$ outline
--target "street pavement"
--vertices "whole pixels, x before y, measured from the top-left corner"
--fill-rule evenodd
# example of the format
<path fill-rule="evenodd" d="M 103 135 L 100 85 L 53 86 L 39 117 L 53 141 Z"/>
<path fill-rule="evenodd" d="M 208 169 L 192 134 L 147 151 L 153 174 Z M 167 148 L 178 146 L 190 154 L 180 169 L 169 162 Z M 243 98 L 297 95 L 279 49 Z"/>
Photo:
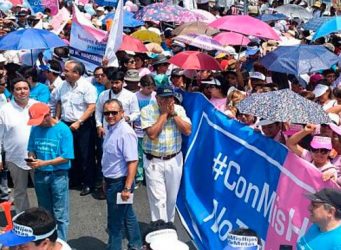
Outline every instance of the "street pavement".
<path fill-rule="evenodd" d="M 107 240 L 106 225 L 106 218 L 107 214 L 106 209 L 106 200 L 97 200 L 91 195 L 81 197 L 78 190 L 70 190 L 70 217 L 69 238 L 68 242 L 73 249 L 82 250 L 98 250 L 105 249 Z M 142 237 L 150 221 L 150 217 L 148 201 L 145 187 L 143 185 L 135 191 L 134 200 L 134 208 L 137 215 Z M 178 216 L 176 216 L 175 223 L 179 239 L 189 245 L 191 250 L 196 249 L 193 245 L 190 238 L 181 223 Z M 38 206 L 33 188 L 29 188 L 29 195 L 31 206 Z M 2 213 L 1 215 L 0 222 L 2 227 L 4 224 L 4 218 Z M 127 242 L 125 239 L 123 249 L 127 249 Z"/>

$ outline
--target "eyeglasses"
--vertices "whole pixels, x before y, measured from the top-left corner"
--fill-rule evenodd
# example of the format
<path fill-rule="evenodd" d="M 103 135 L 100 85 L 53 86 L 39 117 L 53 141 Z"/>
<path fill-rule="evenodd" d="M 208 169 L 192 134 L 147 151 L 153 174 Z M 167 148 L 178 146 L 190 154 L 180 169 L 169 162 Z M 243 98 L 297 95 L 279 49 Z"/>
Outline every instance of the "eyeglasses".
<path fill-rule="evenodd" d="M 311 148 L 311 152 L 316 153 L 327 154 L 331 151 L 330 150 L 322 148 L 317 149 L 313 148 Z"/>
<path fill-rule="evenodd" d="M 98 78 L 106 76 L 103 74 L 94 74 L 95 78 Z"/>
<path fill-rule="evenodd" d="M 107 116 L 111 116 L 109 115 L 115 116 L 119 114 L 119 111 L 106 111 L 102 113 L 104 114 L 102 115 Z"/>
<path fill-rule="evenodd" d="M 137 62 L 135 60 L 131 60 L 127 62 L 131 64 L 133 64 Z"/>

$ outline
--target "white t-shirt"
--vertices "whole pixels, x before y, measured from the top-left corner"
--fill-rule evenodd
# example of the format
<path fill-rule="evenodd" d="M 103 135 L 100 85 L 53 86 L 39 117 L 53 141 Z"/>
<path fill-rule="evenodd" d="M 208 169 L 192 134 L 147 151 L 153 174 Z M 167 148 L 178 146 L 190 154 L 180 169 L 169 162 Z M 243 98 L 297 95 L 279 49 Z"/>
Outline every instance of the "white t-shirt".
<path fill-rule="evenodd" d="M 59 238 L 57 238 L 57 242 L 61 244 L 62 245 L 61 250 L 72 250 L 72 248 L 67 244 L 69 243 L 67 243 L 61 239 Z"/>

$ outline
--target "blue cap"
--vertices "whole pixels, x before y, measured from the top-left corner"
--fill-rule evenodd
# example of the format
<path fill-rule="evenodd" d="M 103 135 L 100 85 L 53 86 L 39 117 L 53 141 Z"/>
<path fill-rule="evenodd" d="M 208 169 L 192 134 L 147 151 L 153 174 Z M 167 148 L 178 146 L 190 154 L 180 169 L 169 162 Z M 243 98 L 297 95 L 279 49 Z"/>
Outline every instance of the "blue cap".
<path fill-rule="evenodd" d="M 257 46 L 247 46 L 246 55 L 254 55 L 261 50 L 260 49 L 258 46 Z"/>
<path fill-rule="evenodd" d="M 170 86 L 165 86 L 157 88 L 156 95 L 159 96 L 164 97 L 175 96 L 175 92 L 174 89 Z"/>

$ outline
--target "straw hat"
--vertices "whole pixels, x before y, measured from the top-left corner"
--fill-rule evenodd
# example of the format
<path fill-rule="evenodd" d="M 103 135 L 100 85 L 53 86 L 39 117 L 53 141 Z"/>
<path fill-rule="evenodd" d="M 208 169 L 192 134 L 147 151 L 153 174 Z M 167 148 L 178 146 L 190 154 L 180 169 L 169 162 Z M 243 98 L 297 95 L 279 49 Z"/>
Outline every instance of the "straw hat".
<path fill-rule="evenodd" d="M 320 1 L 316 1 L 313 6 L 313 7 L 320 8 L 321 6 L 321 2 Z"/>

